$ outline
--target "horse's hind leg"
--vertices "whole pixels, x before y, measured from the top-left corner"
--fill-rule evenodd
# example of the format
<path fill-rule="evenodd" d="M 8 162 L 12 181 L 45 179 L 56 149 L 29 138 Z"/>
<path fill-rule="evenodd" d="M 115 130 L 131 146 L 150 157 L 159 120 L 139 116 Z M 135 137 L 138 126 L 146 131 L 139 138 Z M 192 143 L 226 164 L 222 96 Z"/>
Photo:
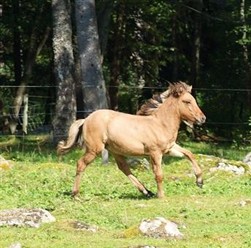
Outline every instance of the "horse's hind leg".
<path fill-rule="evenodd" d="M 150 197 L 154 196 L 154 194 L 145 187 L 132 173 L 129 166 L 126 161 L 124 156 L 119 155 L 115 154 L 113 154 L 116 161 L 119 169 L 129 178 L 133 185 L 137 187 L 139 191 L 145 195 L 145 196 Z"/>
<path fill-rule="evenodd" d="M 176 144 L 171 148 L 170 152 L 170 155 L 181 157 L 184 156 L 188 159 L 189 159 L 192 165 L 193 170 L 196 177 L 196 183 L 198 187 L 202 188 L 203 184 L 202 171 L 194 157 L 193 153 L 188 150 L 183 148 Z"/>
<path fill-rule="evenodd" d="M 75 180 L 73 188 L 72 195 L 75 197 L 79 192 L 81 178 L 82 174 L 87 166 L 89 164 L 95 159 L 96 155 L 95 153 L 87 152 L 86 153 L 86 154 L 78 160 L 77 165 Z"/>

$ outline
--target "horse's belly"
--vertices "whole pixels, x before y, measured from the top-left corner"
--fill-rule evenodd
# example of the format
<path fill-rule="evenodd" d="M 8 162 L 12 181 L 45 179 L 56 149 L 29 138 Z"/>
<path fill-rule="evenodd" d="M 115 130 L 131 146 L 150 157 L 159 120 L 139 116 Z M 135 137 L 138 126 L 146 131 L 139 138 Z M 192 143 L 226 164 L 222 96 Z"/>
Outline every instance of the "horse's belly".
<path fill-rule="evenodd" d="M 147 154 L 147 152 L 144 145 L 140 142 L 130 142 L 130 139 L 125 139 L 127 140 L 120 140 L 122 141 L 114 140 L 109 140 L 106 145 L 106 148 L 112 152 L 119 154 L 124 155 L 138 156 Z"/>

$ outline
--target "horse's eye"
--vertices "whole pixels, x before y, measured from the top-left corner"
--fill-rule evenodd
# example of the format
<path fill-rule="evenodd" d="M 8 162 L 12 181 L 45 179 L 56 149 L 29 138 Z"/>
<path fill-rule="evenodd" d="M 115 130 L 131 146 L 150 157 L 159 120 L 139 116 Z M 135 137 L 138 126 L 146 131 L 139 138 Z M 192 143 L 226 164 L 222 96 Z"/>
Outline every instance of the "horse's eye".
<path fill-rule="evenodd" d="M 188 100 L 184 100 L 182 101 L 186 104 L 190 104 L 192 102 Z"/>

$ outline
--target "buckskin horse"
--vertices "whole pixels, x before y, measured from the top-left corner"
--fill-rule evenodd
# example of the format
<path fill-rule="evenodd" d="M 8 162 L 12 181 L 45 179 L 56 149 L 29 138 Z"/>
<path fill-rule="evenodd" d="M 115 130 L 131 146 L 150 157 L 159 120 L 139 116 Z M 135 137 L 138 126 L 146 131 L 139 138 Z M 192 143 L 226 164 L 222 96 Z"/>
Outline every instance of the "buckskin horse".
<path fill-rule="evenodd" d="M 106 148 L 114 157 L 118 167 L 143 194 L 148 197 L 155 195 L 145 187 L 132 173 L 129 166 L 126 161 L 126 156 L 149 156 L 157 185 L 157 196 L 160 198 L 164 197 L 163 183 L 162 158 L 164 154 L 168 154 L 185 155 L 192 163 L 193 170 L 196 178 L 196 183 L 201 188 L 203 184 L 202 173 L 201 169 L 193 157 L 193 154 L 187 150 L 180 147 L 176 143 L 179 128 L 182 121 L 191 127 L 194 123 L 200 125 L 205 122 L 206 118 L 198 106 L 195 99 L 191 94 L 192 87 L 183 82 L 178 82 L 169 85 L 168 89 L 162 94 L 162 103 L 155 104 L 152 100 L 145 103 L 140 110 L 144 116 L 139 111 L 138 115 L 133 115 L 106 109 L 96 110 L 85 119 L 80 119 L 73 123 L 69 130 L 67 141 L 60 141 L 57 148 L 58 154 L 62 154 L 70 150 L 75 144 L 80 134 L 85 147 L 85 155 L 78 160 L 75 179 L 72 193 L 75 197 L 79 192 L 81 177 L 87 166 Z"/>

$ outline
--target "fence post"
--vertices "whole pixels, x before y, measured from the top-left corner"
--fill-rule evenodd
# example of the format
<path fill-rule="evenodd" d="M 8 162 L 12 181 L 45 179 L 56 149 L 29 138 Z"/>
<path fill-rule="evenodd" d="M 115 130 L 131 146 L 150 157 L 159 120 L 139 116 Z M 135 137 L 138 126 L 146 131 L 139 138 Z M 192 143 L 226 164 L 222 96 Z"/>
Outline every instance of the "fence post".
<path fill-rule="evenodd" d="M 23 97 L 23 102 L 24 106 L 23 113 L 23 121 L 22 130 L 24 134 L 27 134 L 28 118 L 28 94 L 25 94 Z"/>

